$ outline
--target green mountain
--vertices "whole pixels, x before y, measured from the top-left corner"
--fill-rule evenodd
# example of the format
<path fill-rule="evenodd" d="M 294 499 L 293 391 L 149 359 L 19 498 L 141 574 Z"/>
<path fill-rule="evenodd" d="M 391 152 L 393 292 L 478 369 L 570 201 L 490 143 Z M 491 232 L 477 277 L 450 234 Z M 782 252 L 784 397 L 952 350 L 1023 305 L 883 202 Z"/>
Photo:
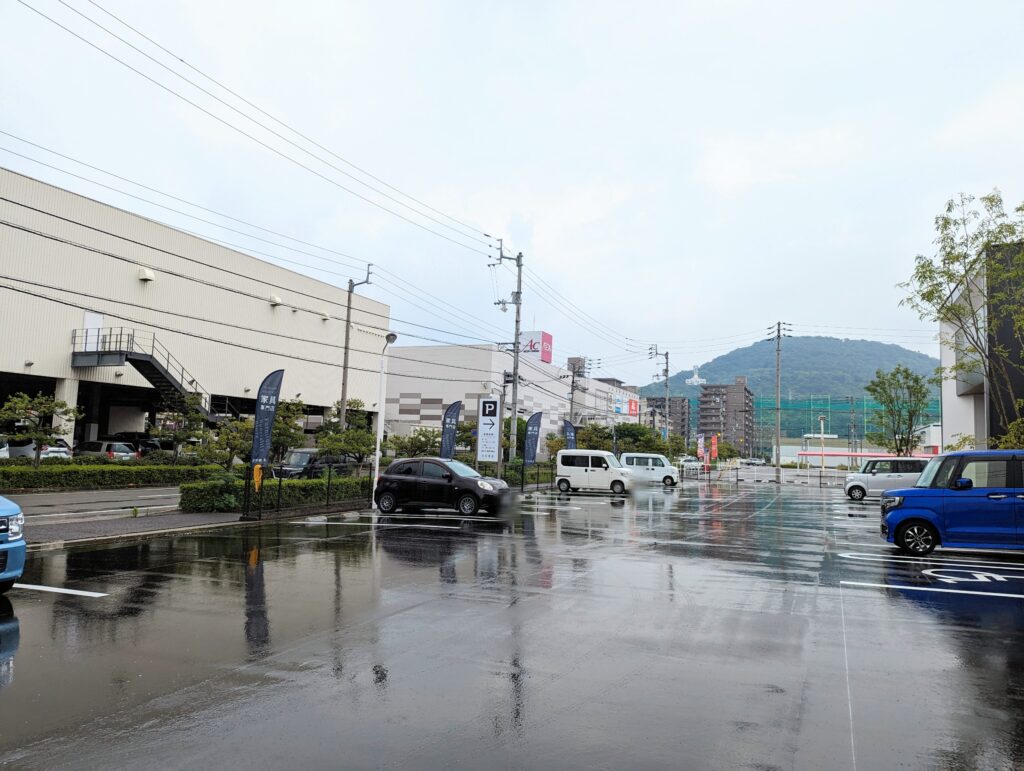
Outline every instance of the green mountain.
<path fill-rule="evenodd" d="M 782 394 L 784 399 L 805 399 L 815 396 L 848 397 L 863 398 L 865 386 L 871 381 L 877 369 L 890 370 L 899 363 L 924 376 L 932 376 L 939 363 L 936 358 L 895 345 L 866 340 L 853 340 L 828 337 L 793 337 L 782 340 Z M 739 348 L 699 366 L 699 375 L 709 383 L 733 383 L 736 376 L 747 375 L 749 387 L 757 397 L 775 397 L 775 342 L 766 341 Z M 687 385 L 683 382 L 692 375 L 692 370 L 685 370 L 670 377 L 671 394 L 694 398 L 699 397 L 700 387 Z M 644 395 L 661 396 L 664 392 L 664 383 L 652 383 L 640 389 Z"/>

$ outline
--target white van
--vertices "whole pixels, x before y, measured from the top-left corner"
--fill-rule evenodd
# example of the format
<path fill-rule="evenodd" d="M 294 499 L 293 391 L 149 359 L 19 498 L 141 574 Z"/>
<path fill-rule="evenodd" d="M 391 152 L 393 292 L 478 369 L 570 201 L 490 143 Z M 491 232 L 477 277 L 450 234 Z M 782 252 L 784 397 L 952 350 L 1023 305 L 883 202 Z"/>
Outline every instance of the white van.
<path fill-rule="evenodd" d="M 596 450 L 561 450 L 557 453 L 556 484 L 561 492 L 575 491 L 580 489 L 609 490 L 617 494 L 624 493 L 630 486 L 631 479 L 630 471 L 624 468 L 611 452 Z"/>
<path fill-rule="evenodd" d="M 680 478 L 678 468 L 672 465 L 665 455 L 650 453 L 623 453 L 620 457 L 621 464 L 631 472 L 632 478 L 638 482 L 644 481 L 672 486 L 677 484 Z"/>

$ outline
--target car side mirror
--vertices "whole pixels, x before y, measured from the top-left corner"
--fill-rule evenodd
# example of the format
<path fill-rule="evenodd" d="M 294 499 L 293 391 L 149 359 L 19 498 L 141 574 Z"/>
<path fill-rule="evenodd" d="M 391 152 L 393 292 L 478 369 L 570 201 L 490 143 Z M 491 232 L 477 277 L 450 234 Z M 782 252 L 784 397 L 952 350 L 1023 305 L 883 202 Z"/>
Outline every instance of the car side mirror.
<path fill-rule="evenodd" d="M 969 478 L 960 478 L 955 481 L 954 485 L 954 489 L 959 490 L 968 490 L 973 488 L 973 480 Z"/>
<path fill-rule="evenodd" d="M 450 473 L 444 473 L 443 478 L 447 481 L 452 481 L 453 477 L 454 476 Z"/>

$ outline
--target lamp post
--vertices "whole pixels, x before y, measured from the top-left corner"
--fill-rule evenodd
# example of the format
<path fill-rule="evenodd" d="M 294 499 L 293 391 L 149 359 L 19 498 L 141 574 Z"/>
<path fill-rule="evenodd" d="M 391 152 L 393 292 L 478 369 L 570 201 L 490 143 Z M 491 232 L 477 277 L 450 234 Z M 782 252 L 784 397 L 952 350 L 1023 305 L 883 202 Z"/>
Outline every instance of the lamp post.
<path fill-rule="evenodd" d="M 825 427 L 826 415 L 818 415 L 820 434 L 819 432 L 820 440 L 820 461 L 821 471 L 823 474 L 825 463 Z"/>
<path fill-rule="evenodd" d="M 375 485 L 380 471 L 381 447 L 383 436 L 386 395 L 385 382 L 385 358 L 387 346 L 397 341 L 397 335 L 393 332 L 388 332 L 385 337 L 385 344 L 382 350 L 379 373 L 379 385 L 378 414 L 373 469 L 371 485 Z M 371 510 L 377 510 L 377 503 L 371 492 Z"/>

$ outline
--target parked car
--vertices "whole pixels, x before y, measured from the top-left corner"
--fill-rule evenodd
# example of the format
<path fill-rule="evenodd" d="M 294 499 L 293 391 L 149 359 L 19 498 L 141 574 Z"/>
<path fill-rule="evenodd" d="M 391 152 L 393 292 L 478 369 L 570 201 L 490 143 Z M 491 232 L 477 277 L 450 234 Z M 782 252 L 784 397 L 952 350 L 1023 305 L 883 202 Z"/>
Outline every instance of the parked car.
<path fill-rule="evenodd" d="M 289 451 L 280 465 L 273 468 L 275 475 L 284 478 L 319 478 L 330 468 L 337 474 L 348 474 L 351 464 L 340 457 L 321 454 L 316 448 L 299 448 Z"/>
<path fill-rule="evenodd" d="M 564 493 L 581 489 L 609 490 L 620 495 L 629 489 L 631 482 L 631 472 L 623 466 L 611 452 L 594 450 L 561 450 L 557 453 L 556 472 L 557 488 Z"/>
<path fill-rule="evenodd" d="M 867 460 L 862 465 L 859 471 L 846 475 L 844 489 L 847 496 L 856 501 L 862 500 L 867 496 L 878 496 L 887 488 L 912 486 L 929 461 L 922 458 L 888 457 Z"/>
<path fill-rule="evenodd" d="M 10 457 L 10 454 L 7 440 L 3 437 L 0 437 L 0 459 L 5 459 Z"/>
<path fill-rule="evenodd" d="M 107 437 L 102 437 L 101 440 L 105 440 L 118 442 L 130 445 L 130 446 L 143 457 L 153 451 L 160 451 L 162 448 L 160 441 L 142 432 L 119 432 Z"/>
<path fill-rule="evenodd" d="M 1024 450 L 978 450 L 949 453 L 931 459 L 913 487 L 886 489 L 881 500 L 881 538 L 914 556 L 925 556 L 938 546 L 948 547 L 1014 549 L 1024 549 Z"/>
<path fill-rule="evenodd" d="M 652 453 L 623 453 L 620 457 L 620 461 L 624 467 L 630 471 L 632 478 L 638 482 L 643 481 L 647 482 L 660 483 L 666 486 L 673 486 L 677 484 L 680 478 L 678 468 L 670 463 L 666 456 Z"/>
<path fill-rule="evenodd" d="M 111 459 L 120 461 L 137 459 L 140 455 L 131 446 L 123 442 L 103 441 L 82 442 L 78 447 L 76 452 L 80 456 L 105 456 Z"/>
<path fill-rule="evenodd" d="M 8 444 L 8 457 L 24 457 L 35 458 L 36 444 L 30 439 L 9 439 Z M 53 443 L 42 445 L 40 457 L 45 458 L 57 457 L 62 458 L 72 458 L 72 451 L 69 445 L 62 439 L 56 439 Z"/>
<path fill-rule="evenodd" d="M 677 467 L 684 471 L 693 471 L 700 470 L 702 465 L 700 460 L 694 456 L 685 455 L 679 457 L 676 463 Z"/>
<path fill-rule="evenodd" d="M 16 503 L 0 496 L 0 594 L 6 593 L 21 576 L 24 568 L 26 552 L 26 547 L 24 537 L 24 516 Z"/>
<path fill-rule="evenodd" d="M 472 516 L 482 509 L 496 515 L 509 499 L 510 491 L 505 481 L 481 476 L 477 471 L 460 461 L 430 457 L 398 459 L 391 463 L 379 478 L 374 491 L 374 500 L 381 513 L 390 513 L 398 509 L 441 508 L 455 508 L 461 515 Z"/>
<path fill-rule="evenodd" d="M 762 466 L 766 465 L 766 461 L 762 458 L 756 458 L 752 457 L 750 458 L 740 459 L 738 464 L 745 466 Z"/>

